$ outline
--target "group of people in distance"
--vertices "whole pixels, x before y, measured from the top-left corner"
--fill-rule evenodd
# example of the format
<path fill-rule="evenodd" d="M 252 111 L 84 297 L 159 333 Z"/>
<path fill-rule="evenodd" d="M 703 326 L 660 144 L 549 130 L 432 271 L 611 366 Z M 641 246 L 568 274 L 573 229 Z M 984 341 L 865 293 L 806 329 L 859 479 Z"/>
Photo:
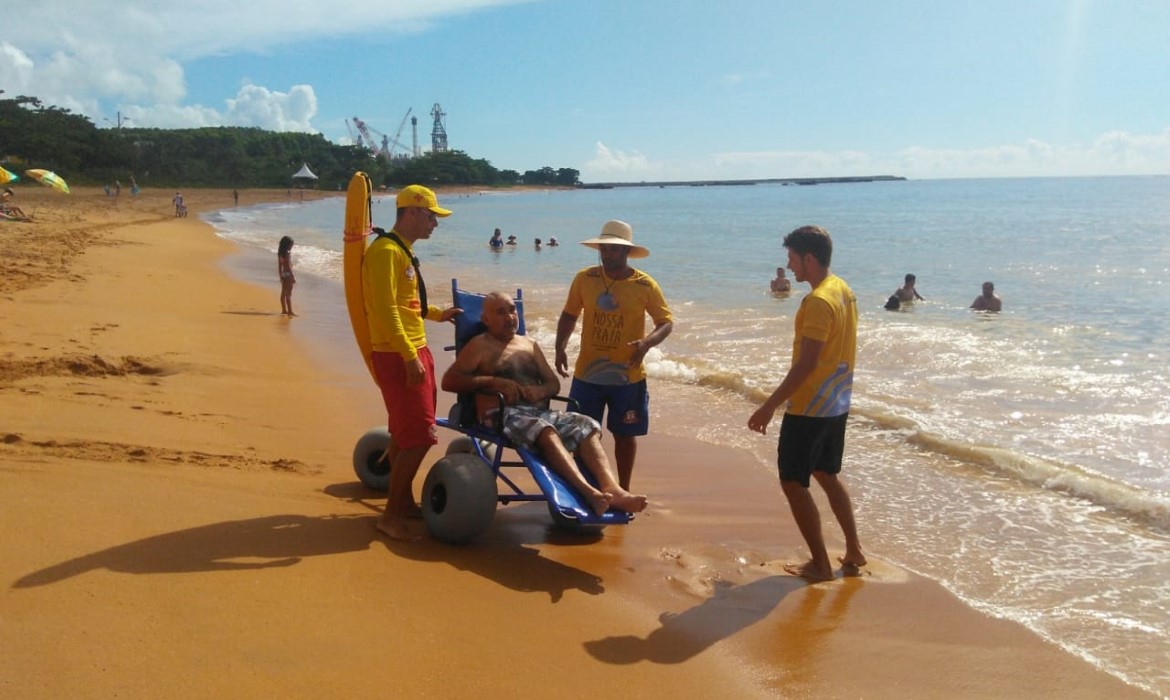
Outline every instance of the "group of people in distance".
<path fill-rule="evenodd" d="M 610 509 L 640 513 L 647 505 L 647 497 L 630 490 L 639 436 L 648 434 L 649 400 L 644 363 L 645 354 L 672 334 L 672 313 L 656 280 L 628 263 L 649 256 L 650 250 L 634 243 L 632 227 L 621 220 L 606 221 L 598 236 L 581 242 L 598 253 L 598 263 L 575 274 L 558 322 L 552 364 L 535 341 L 517 334 L 518 320 L 515 303 L 508 294 L 492 291 L 484 299 L 482 320 L 487 330 L 467 343 L 441 379 L 443 390 L 462 392 L 484 390 L 504 396 L 502 416 L 496 399 L 477 401 L 477 419 L 502 426 L 505 436 L 515 444 L 537 448 L 551 468 L 575 486 L 598 515 Z M 845 554 L 838 559 L 847 574 L 867 564 L 857 533 L 850 496 L 839 478 L 856 355 L 857 301 L 849 285 L 829 271 L 833 242 L 825 229 L 806 225 L 788 234 L 783 240 L 796 281 L 812 287 L 795 318 L 796 336 L 790 369 L 775 390 L 747 421 L 747 428 L 764 434 L 777 410 L 784 410 L 779 433 L 778 469 L 783 492 L 812 557 L 806 562 L 784 566 L 791 573 L 816 581 L 833 579 L 817 507 L 808 490 L 814 478 L 825 492 L 845 538 Z M 422 513 L 413 496 L 413 481 L 428 450 L 437 443 L 435 416 L 438 383 L 423 321 L 450 322 L 462 309 L 430 305 L 414 245 L 431 237 L 440 219 L 451 215 L 429 188 L 413 184 L 398 192 L 394 228 L 368 245 L 363 262 L 363 292 L 372 341 L 374 371 L 385 403 L 392 440 L 387 453 L 391 463 L 389 497 L 376 528 L 393 539 L 417 540 L 410 523 Z M 559 377 L 572 378 L 569 396 L 580 405 L 580 413 L 551 411 L 547 400 L 561 390 Z M 581 319 L 581 347 L 570 374 L 567 347 Z M 614 438 L 614 461 L 612 465 L 601 443 L 601 421 Z M 572 458 L 575 453 L 599 485 L 591 485 Z"/>
<path fill-rule="evenodd" d="M 506 240 L 502 236 L 501 230 L 497 227 L 490 238 L 488 243 L 490 248 L 494 250 L 499 250 L 506 246 L 515 246 L 519 244 L 515 235 L 509 235 Z M 559 242 L 555 236 L 550 236 L 547 243 L 548 247 L 554 247 L 559 246 Z M 543 243 L 540 237 L 534 239 L 534 246 L 536 250 L 541 250 Z"/>
<path fill-rule="evenodd" d="M 925 301 L 916 288 L 916 275 L 907 272 L 904 279 L 904 284 L 889 296 L 884 306 L 885 310 L 899 310 L 902 305 L 916 301 Z M 988 281 L 983 283 L 981 294 L 974 299 L 969 308 L 978 311 L 1000 312 L 1002 308 L 1002 301 L 999 296 L 995 294 L 993 282 Z M 770 287 L 773 294 L 788 293 L 791 289 L 791 282 L 785 275 L 785 268 L 778 266 L 776 277 L 770 282 Z"/>
<path fill-rule="evenodd" d="M 907 272 L 904 279 L 904 285 L 898 289 L 888 298 L 884 307 L 887 310 L 899 310 L 902 305 L 924 299 L 916 289 L 916 275 Z M 978 311 L 999 312 L 1002 308 L 1002 301 L 994 292 L 994 284 L 989 281 L 983 283 L 981 294 L 974 299 L 969 308 Z"/>

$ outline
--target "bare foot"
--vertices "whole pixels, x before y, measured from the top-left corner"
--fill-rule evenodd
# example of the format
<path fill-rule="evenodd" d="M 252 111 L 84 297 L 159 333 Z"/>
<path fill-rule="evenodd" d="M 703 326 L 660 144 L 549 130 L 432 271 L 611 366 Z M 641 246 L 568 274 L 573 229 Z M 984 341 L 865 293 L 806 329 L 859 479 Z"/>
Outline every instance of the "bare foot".
<path fill-rule="evenodd" d="M 867 560 L 864 555 L 860 554 L 858 555 L 848 555 L 838 558 L 839 561 L 844 569 L 859 569 L 867 564 Z"/>
<path fill-rule="evenodd" d="M 789 563 L 783 564 L 783 569 L 790 574 L 815 582 L 832 580 L 833 574 L 831 570 L 824 570 L 816 566 L 814 562 L 811 560 L 803 564 Z"/>
<path fill-rule="evenodd" d="M 630 513 L 635 513 L 643 511 L 647 504 L 647 498 L 643 495 L 634 495 L 624 491 L 616 491 L 609 494 L 611 506 L 619 510 Z"/>
<path fill-rule="evenodd" d="M 385 535 L 393 539 L 403 541 L 419 541 L 420 536 L 413 534 L 402 518 L 384 516 L 376 521 L 376 528 Z"/>
<path fill-rule="evenodd" d="M 599 491 L 594 494 L 586 494 L 585 497 L 590 507 L 596 515 L 600 516 L 607 512 L 611 504 L 611 500 L 609 495 Z"/>

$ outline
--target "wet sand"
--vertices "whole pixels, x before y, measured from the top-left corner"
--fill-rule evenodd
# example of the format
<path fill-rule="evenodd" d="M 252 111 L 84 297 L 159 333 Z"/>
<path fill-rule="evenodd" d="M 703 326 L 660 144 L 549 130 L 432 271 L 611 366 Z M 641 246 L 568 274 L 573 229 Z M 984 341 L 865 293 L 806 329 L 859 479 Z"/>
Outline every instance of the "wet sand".
<path fill-rule="evenodd" d="M 173 219 L 168 190 L 112 202 L 94 188 L 68 195 L 20 187 L 17 202 L 36 222 L 0 224 L 0 577 L 0 695 L 7 697 L 351 697 L 373 693 L 395 697 L 490 695 L 590 697 L 619 692 L 645 697 L 1145 697 L 1018 625 L 982 615 L 934 584 L 871 557 L 863 576 L 813 585 L 782 573 L 781 564 L 803 558 L 802 547 L 773 475 L 735 466 L 753 459 L 696 441 L 654 435 L 641 442 L 635 487 L 651 495 L 652 506 L 633 523 L 585 540 L 556 532 L 541 504 L 502 506 L 489 533 L 468 547 L 388 542 L 372 526 L 385 498 L 359 486 L 349 466 L 353 443 L 383 410 L 355 350 L 348 356 L 340 300 L 313 297 L 336 287 L 300 276 L 294 299 L 300 318 L 280 316 L 274 258 L 270 277 L 193 215 L 232 204 L 229 190 L 184 191 L 192 217 Z M 286 199 L 282 191 L 241 192 L 241 205 Z M 434 348 L 448 343 L 449 329 L 430 325 Z M 826 526 L 835 556 L 841 552 L 833 525 Z M 423 470 L 442 455 L 443 443 L 429 455 Z"/>

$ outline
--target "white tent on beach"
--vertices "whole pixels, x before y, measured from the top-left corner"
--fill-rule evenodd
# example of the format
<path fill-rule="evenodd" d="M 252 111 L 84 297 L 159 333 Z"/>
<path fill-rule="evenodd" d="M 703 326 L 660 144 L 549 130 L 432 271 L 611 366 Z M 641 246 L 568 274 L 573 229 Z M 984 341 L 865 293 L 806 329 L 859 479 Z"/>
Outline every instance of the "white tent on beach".
<path fill-rule="evenodd" d="M 303 163 L 301 168 L 296 173 L 292 175 L 292 179 L 305 178 L 313 180 L 317 180 L 318 176 L 313 173 L 308 166 L 307 163 Z"/>

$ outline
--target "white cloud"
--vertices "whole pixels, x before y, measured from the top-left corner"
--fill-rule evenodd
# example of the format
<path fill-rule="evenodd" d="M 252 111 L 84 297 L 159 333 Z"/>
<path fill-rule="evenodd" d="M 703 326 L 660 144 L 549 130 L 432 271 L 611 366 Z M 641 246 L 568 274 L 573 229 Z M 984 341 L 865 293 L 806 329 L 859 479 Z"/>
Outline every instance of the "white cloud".
<path fill-rule="evenodd" d="M 582 180 L 588 182 L 619 181 L 632 181 L 654 179 L 659 172 L 658 168 L 652 165 L 645 156 L 637 152 L 628 154 L 622 151 L 610 148 L 599 141 L 595 145 L 594 157 L 582 167 Z"/>
<path fill-rule="evenodd" d="M 225 109 L 221 110 L 201 105 L 159 104 L 148 106 L 132 106 L 121 111 L 122 116 L 133 126 L 149 125 L 160 128 L 192 128 L 208 126 L 230 126 L 257 127 L 274 131 L 299 132 L 315 132 L 311 122 L 317 113 L 317 97 L 312 87 L 307 85 L 295 85 L 287 92 L 272 91 L 265 88 L 249 84 L 240 88 L 236 96 L 225 101 Z"/>
<path fill-rule="evenodd" d="M 103 112 L 114 104 L 138 126 L 179 127 L 225 124 L 258 126 L 276 130 L 313 131 L 310 121 L 317 111 L 313 87 L 299 84 L 284 91 L 248 84 L 221 107 L 184 104 L 187 93 L 182 62 L 207 56 L 264 51 L 310 38 L 340 37 L 377 32 L 404 34 L 423 30 L 432 19 L 523 0 L 384 0 L 374 3 L 291 0 L 206 0 L 178 3 L 155 0 L 123 0 L 111 3 L 70 0 L 41 0 L 31 3 L 6 3 L 3 14 L 5 40 L 0 43 L 0 87 L 10 96 L 26 94 L 89 117 L 97 123 L 114 115 Z"/>
<path fill-rule="evenodd" d="M 288 93 L 272 92 L 262 87 L 246 85 L 239 92 L 236 98 L 228 101 L 229 123 L 241 126 L 258 126 L 279 131 L 312 131 L 310 121 L 317 111 L 316 95 L 310 85 L 297 85 L 292 87 Z"/>
<path fill-rule="evenodd" d="M 1114 131 L 1101 135 L 1089 144 L 1071 145 L 1057 145 L 1038 140 L 1030 140 L 1022 144 L 979 149 L 926 149 L 915 147 L 904 149 L 892 155 L 888 162 L 902 174 L 921 177 L 994 177 L 1009 173 L 1016 176 L 1061 176 L 1163 174 L 1170 172 L 1170 128 L 1156 134 L 1133 134 L 1123 131 Z"/>
<path fill-rule="evenodd" d="M 1108 132 L 1086 145 L 1060 146 L 1032 139 L 1024 143 L 974 149 L 931 149 L 913 146 L 891 152 L 827 151 L 771 151 L 718 153 L 711 156 L 710 162 L 680 179 L 748 179 L 882 175 L 899 175 L 914 178 L 963 177 L 1120 175 L 1127 174 L 1165 174 L 1170 172 L 1170 128 L 1156 134 L 1133 134 L 1122 131 Z"/>

